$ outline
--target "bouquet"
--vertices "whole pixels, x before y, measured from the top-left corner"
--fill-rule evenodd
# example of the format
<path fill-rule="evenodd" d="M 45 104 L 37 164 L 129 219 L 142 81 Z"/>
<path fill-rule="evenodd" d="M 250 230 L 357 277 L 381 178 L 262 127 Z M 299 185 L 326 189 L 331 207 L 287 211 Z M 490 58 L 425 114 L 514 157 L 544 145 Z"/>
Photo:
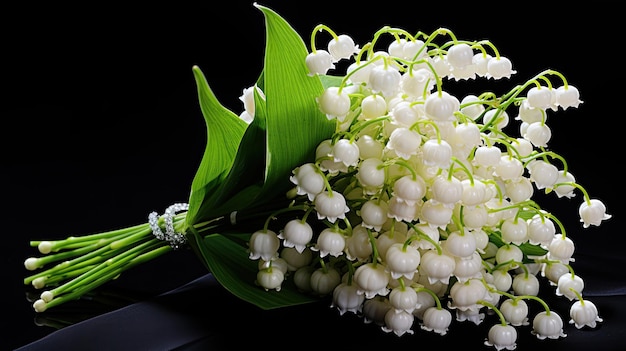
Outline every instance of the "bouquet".
<path fill-rule="evenodd" d="M 265 310 L 325 300 L 342 315 L 350 312 L 396 336 L 411 335 L 418 328 L 445 336 L 453 319 L 482 324 L 486 313 L 497 315 L 499 322 L 490 328 L 484 344 L 499 349 L 516 349 L 517 327 L 532 324 L 532 331 L 540 340 L 565 338 L 565 321 L 579 328 L 594 328 L 602 320 L 594 303 L 584 298 L 584 282 L 571 265 L 575 247 L 562 222 L 532 198 L 539 191 L 565 200 L 580 196 L 579 216 L 583 227 L 596 226 L 611 218 L 601 200 L 592 198 L 574 176 L 563 156 L 547 148 L 552 134 L 547 117 L 582 104 L 578 90 L 562 73 L 548 69 L 500 95 L 490 91 L 465 93 L 457 97 L 443 84 L 458 81 L 501 82 L 516 73 L 510 60 L 489 40 L 463 40 L 444 27 L 427 34 L 384 25 L 367 43 L 358 46 L 351 37 L 321 24 L 312 30 L 309 46 L 280 15 L 266 7 L 255 4 L 264 16 L 267 36 L 264 67 L 255 84 L 242 90 L 242 113 L 232 112 L 218 102 L 199 66 L 193 67 L 200 107 L 206 124 L 206 148 L 192 183 L 188 203 L 174 203 L 161 213 L 149 213 L 145 224 L 54 241 L 30 241 L 42 256 L 26 259 L 25 268 L 33 272 L 23 282 L 43 291 L 32 306 L 39 313 L 81 297 L 133 267 L 180 248 L 188 246 L 227 291 Z M 539 296 L 539 279 L 546 278 L 556 294 L 572 302 L 566 321 Z M 541 306 L 539 314 L 529 316 L 529 303 Z M 320 35 L 328 38 L 327 46 L 319 48 Z M 387 46 L 381 44 L 386 36 L 392 39 Z"/>

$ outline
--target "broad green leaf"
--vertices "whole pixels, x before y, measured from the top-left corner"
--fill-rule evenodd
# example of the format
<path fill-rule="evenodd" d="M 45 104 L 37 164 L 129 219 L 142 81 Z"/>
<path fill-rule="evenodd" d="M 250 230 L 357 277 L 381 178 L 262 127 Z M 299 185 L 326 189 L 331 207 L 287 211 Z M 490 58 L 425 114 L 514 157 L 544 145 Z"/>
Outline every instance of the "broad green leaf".
<path fill-rule="evenodd" d="M 189 225 L 197 223 L 196 218 L 207 195 L 212 193 L 220 183 L 220 179 L 230 168 L 235 157 L 238 146 L 246 129 L 247 124 L 231 111 L 221 105 L 207 83 L 206 79 L 199 67 L 193 66 L 193 72 L 197 86 L 200 108 L 205 120 L 207 131 L 207 140 L 202 160 L 192 182 L 189 204 L 189 209 L 186 220 Z"/>
<path fill-rule="evenodd" d="M 324 91 L 319 77 L 310 77 L 304 61 L 308 52 L 303 40 L 285 20 L 271 9 L 256 5 L 265 15 L 267 38 L 264 65 L 264 71 L 261 83 L 266 96 L 267 132 L 267 156 L 265 180 L 263 193 L 259 195 L 259 201 L 272 198 L 276 194 L 284 194 L 291 186 L 289 179 L 292 170 L 303 163 L 313 161 L 315 156 L 315 149 L 322 140 L 331 137 L 335 130 L 335 121 L 329 121 L 319 109 L 316 99 Z"/>
<path fill-rule="evenodd" d="M 199 243 L 199 249 L 209 269 L 218 281 L 222 285 L 234 295 L 263 309 L 271 309 L 314 302 L 319 300 L 315 297 L 306 295 L 297 291 L 291 280 L 284 281 L 281 291 L 266 291 L 255 284 L 256 276 L 258 272 L 258 262 L 249 259 L 247 250 L 241 245 L 221 234 L 214 234 L 204 237 L 203 242 Z M 249 235 L 242 234 L 247 242 Z"/>
<path fill-rule="evenodd" d="M 232 165 L 225 177 L 219 179 L 221 183 L 212 193 L 207 193 L 196 216 L 195 223 L 226 215 L 233 211 L 241 210 L 254 204 L 252 199 L 256 198 L 263 184 L 265 167 L 266 121 L 265 112 L 265 103 L 255 90 L 255 117 L 246 130 L 242 138 Z"/>

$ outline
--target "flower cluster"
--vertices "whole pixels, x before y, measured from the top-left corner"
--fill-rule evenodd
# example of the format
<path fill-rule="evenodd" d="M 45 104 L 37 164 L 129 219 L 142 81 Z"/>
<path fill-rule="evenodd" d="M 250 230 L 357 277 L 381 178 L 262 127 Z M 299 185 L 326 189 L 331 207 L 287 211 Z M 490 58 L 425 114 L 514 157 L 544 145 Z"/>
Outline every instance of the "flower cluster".
<path fill-rule="evenodd" d="M 309 74 L 332 82 L 317 99 L 320 110 L 336 124 L 336 132 L 315 149 L 315 161 L 301 165 L 292 171 L 291 206 L 273 214 L 249 239 L 249 259 L 259 261 L 256 283 L 266 290 L 280 291 L 286 279 L 291 279 L 302 293 L 332 297 L 332 305 L 341 315 L 350 311 L 396 335 L 412 334 L 415 327 L 445 335 L 453 319 L 482 323 L 486 310 L 496 313 L 501 321 L 490 329 L 484 343 L 499 350 L 516 348 L 517 326 L 532 324 L 533 332 L 540 339 L 565 337 L 562 318 L 539 297 L 539 277 L 545 277 L 555 289 L 555 294 L 571 300 L 570 321 L 576 328 L 591 327 L 602 321 L 594 304 L 583 298 L 584 281 L 572 269 L 574 245 L 561 222 L 532 199 L 537 190 L 570 200 L 579 192 L 583 195 L 578 214 L 583 227 L 596 226 L 610 218 L 602 201 L 592 198 L 575 179 L 563 157 L 547 148 L 552 132 L 547 122 L 549 114 L 577 107 L 581 102 L 578 90 L 558 71 L 547 70 L 500 96 L 490 92 L 457 96 L 445 90 L 442 82 L 479 79 L 497 81 L 515 74 L 510 61 L 491 42 L 459 40 L 449 29 L 413 35 L 402 29 L 384 27 L 374 34 L 373 40 L 360 48 L 349 35 L 338 35 L 323 24 L 313 30 L 310 54 L 305 58 Z M 243 115 L 248 122 L 254 118 L 254 97 L 248 88 L 241 97 L 247 107 Z M 326 51 L 315 47 L 317 33 L 326 31 L 332 37 Z M 350 61 L 344 75 L 327 75 L 343 60 Z M 394 38 L 385 50 L 374 49 L 385 34 Z M 542 312 L 530 317 L 527 301 L 542 305 Z M 279 217 L 287 219 L 274 229 L 271 221 Z"/>

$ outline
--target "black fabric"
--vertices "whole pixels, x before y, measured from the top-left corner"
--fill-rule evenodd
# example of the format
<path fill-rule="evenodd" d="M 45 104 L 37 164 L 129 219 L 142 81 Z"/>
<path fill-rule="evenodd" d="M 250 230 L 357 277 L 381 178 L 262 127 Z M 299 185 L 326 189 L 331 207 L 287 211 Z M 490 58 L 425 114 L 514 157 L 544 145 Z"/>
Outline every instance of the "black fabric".
<path fill-rule="evenodd" d="M 474 349 L 490 349 L 483 345 L 487 328 L 496 322 L 489 315 L 480 326 L 465 322 L 453 322 L 449 332 L 443 336 L 417 329 L 414 335 L 405 334 L 401 337 L 383 332 L 380 328 L 372 324 L 365 324 L 353 314 L 340 315 L 325 302 L 267 311 L 258 309 L 234 297 L 220 285 L 210 273 L 185 285 L 146 301 L 136 303 L 64 328 L 20 348 L 15 351 L 82 350 L 230 350 L 243 347 L 272 348 L 297 348 L 336 349 L 340 347 L 355 349 L 410 346 L 414 347 L 440 345 L 448 347 L 470 347 Z M 564 313 L 560 314 L 565 323 L 566 338 L 557 340 L 539 340 L 530 333 L 530 326 L 518 328 L 518 350 L 528 350 L 534 347 L 556 350 L 589 350 L 598 348 L 602 350 L 624 350 L 626 339 L 626 287 L 622 284 L 609 292 L 597 291 L 588 298 L 596 304 L 604 321 L 595 329 L 584 328 L 579 330 L 568 324 L 569 317 Z M 555 310 L 567 309 L 569 304 L 562 299 L 548 298 L 549 302 Z"/>

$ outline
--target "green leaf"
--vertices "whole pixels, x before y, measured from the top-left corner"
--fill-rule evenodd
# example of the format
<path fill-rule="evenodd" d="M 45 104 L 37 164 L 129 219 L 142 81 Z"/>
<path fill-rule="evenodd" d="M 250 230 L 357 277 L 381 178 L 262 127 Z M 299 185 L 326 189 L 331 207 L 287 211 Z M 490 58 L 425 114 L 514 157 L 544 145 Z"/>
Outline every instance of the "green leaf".
<path fill-rule="evenodd" d="M 265 14 L 267 39 L 263 74 L 261 83 L 267 99 L 266 103 L 267 125 L 267 156 L 264 190 L 259 196 L 259 200 L 271 198 L 270 194 L 284 194 L 291 186 L 289 179 L 292 169 L 304 163 L 314 160 L 316 147 L 323 140 L 331 137 L 335 130 L 335 121 L 329 121 L 319 109 L 316 99 L 324 90 L 319 77 L 309 77 L 305 61 L 308 52 L 303 40 L 287 22 L 275 12 L 265 7 L 256 5 Z"/>
<path fill-rule="evenodd" d="M 258 270 L 258 262 L 250 259 L 245 248 L 221 234 L 213 234 L 205 237 L 203 242 L 199 243 L 199 249 L 206 263 L 218 282 L 234 295 L 263 309 L 272 309 L 314 302 L 320 299 L 297 291 L 291 280 L 285 281 L 280 291 L 266 291 L 255 284 L 256 277 Z M 250 235 L 242 234 L 247 242 Z"/>
<path fill-rule="evenodd" d="M 200 107 L 205 120 L 207 131 L 207 140 L 202 160 L 192 182 L 189 204 L 189 210 L 186 217 L 186 221 L 190 225 L 197 223 L 196 218 L 207 195 L 211 193 L 221 184 L 220 179 L 230 168 L 235 157 L 238 146 L 247 127 L 246 123 L 231 111 L 221 105 L 207 83 L 206 79 L 199 67 L 193 66 L 193 72 L 197 87 Z"/>

